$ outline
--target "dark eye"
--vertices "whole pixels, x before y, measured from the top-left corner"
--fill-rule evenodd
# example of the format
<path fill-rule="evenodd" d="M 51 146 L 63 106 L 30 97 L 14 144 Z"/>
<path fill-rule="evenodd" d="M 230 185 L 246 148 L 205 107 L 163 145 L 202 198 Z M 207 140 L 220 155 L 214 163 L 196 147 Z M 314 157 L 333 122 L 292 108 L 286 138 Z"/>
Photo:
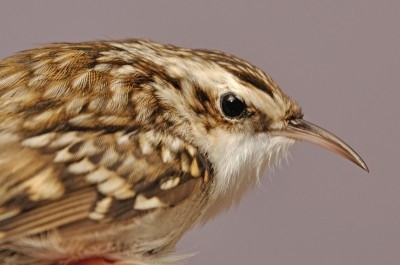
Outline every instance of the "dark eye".
<path fill-rule="evenodd" d="M 229 93 L 224 95 L 221 98 L 221 108 L 223 112 L 223 114 L 227 116 L 229 118 L 237 118 L 241 116 L 245 111 L 246 110 L 246 106 L 244 102 L 239 98 L 233 94 Z"/>

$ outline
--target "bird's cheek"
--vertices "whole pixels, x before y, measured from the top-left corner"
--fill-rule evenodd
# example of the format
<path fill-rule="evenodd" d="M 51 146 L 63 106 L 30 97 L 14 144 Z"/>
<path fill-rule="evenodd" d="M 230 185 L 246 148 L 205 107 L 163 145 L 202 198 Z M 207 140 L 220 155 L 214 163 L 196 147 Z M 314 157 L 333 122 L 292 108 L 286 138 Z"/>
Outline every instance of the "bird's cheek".
<path fill-rule="evenodd" d="M 270 131 L 272 124 L 274 123 L 269 117 L 265 116 L 259 116 L 261 117 L 256 117 L 251 120 L 247 122 L 246 127 L 250 129 L 249 130 L 255 133 L 262 133 Z"/>

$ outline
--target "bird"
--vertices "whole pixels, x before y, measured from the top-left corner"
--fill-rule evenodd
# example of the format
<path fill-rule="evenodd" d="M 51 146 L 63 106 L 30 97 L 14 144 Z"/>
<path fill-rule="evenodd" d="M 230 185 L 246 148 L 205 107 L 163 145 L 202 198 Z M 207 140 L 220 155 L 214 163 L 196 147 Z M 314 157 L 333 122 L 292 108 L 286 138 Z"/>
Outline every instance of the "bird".
<path fill-rule="evenodd" d="M 367 165 L 349 145 L 328 131 L 304 119 L 300 106 L 282 91 L 270 76 L 254 65 L 229 53 L 204 49 L 192 49 L 141 39 L 91 41 L 74 43 L 53 43 L 19 52 L 0 61 L 0 260 L 3 265 L 61 265 L 82 264 L 86 260 L 100 260 L 111 264 L 138 265 L 156 265 L 177 264 L 182 257 L 175 253 L 175 247 L 180 238 L 195 225 L 206 222 L 240 201 L 244 194 L 274 165 L 287 155 L 290 148 L 296 141 L 308 141 L 339 154 L 367 171 Z"/>

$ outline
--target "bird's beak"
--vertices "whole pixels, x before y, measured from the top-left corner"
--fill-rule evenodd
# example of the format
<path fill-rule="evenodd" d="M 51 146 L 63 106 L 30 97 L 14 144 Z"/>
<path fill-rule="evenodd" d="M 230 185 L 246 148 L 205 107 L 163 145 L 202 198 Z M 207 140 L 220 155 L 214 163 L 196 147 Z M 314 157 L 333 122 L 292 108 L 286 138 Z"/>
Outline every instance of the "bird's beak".
<path fill-rule="evenodd" d="M 282 128 L 273 130 L 271 133 L 272 135 L 288 137 L 297 140 L 304 140 L 310 142 L 327 149 L 346 158 L 359 166 L 368 172 L 370 172 L 366 164 L 363 160 L 350 146 L 340 139 L 331 133 L 320 127 L 302 119 L 294 119 L 289 121 L 288 125 Z"/>

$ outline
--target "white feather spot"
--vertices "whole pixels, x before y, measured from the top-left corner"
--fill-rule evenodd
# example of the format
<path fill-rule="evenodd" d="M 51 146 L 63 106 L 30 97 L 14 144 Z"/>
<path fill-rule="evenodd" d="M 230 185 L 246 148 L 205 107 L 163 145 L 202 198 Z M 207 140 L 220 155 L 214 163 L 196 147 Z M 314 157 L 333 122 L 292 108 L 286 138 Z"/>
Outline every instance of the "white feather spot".
<path fill-rule="evenodd" d="M 106 101 L 104 98 L 96 98 L 92 100 L 91 100 L 88 107 L 88 110 L 96 112 L 98 111 L 102 111 L 104 107 L 104 105 Z M 103 94 L 102 90 L 97 90 L 99 91 L 95 91 L 99 94 Z M 96 85 L 93 86 L 94 89 L 99 86 L 97 84 L 96 82 Z"/>
<path fill-rule="evenodd" d="M 101 160 L 101 163 L 105 165 L 104 166 L 108 167 L 113 165 L 114 163 L 118 161 L 119 156 L 117 152 L 112 148 L 108 148 L 110 149 L 107 149 L 103 156 Z"/>
<path fill-rule="evenodd" d="M 71 53 L 67 52 L 69 53 L 61 53 L 56 57 L 53 58 L 53 61 L 58 63 L 59 62 L 65 61 L 67 59 L 74 58 L 74 55 L 76 54 Z"/>
<path fill-rule="evenodd" d="M 35 76 L 34 76 L 29 79 L 28 86 L 31 87 L 36 87 L 41 86 L 41 83 L 45 82 L 47 79 L 42 75 L 37 75 Z"/>
<path fill-rule="evenodd" d="M 85 72 L 77 76 L 72 82 L 72 86 L 76 88 L 80 88 L 85 87 L 88 81 L 89 77 L 90 71 L 85 71 Z"/>
<path fill-rule="evenodd" d="M 134 208 L 134 209 L 139 210 L 146 210 L 156 208 L 163 207 L 166 205 L 160 201 L 158 197 L 154 197 L 150 198 L 149 199 L 142 195 L 138 195 L 135 201 Z"/>
<path fill-rule="evenodd" d="M 165 190 L 171 189 L 175 187 L 179 184 L 180 180 L 179 176 L 174 178 L 170 178 L 162 183 L 161 182 L 160 189 Z"/>
<path fill-rule="evenodd" d="M 55 138 L 56 134 L 56 133 L 52 132 L 54 133 L 48 133 L 32 137 L 28 138 L 23 141 L 22 140 L 22 145 L 25 146 L 34 148 L 38 148 L 43 147 L 47 145 Z"/>
<path fill-rule="evenodd" d="M 189 163 L 189 159 L 187 155 L 183 153 L 181 156 L 181 168 L 183 172 L 189 172 L 189 168 L 190 164 Z"/>
<path fill-rule="evenodd" d="M 14 85 L 13 89 L 11 89 L 7 92 L 3 93 L 0 97 L 1 99 L 10 100 L 18 99 L 19 102 L 23 102 L 28 101 L 35 97 L 35 93 L 31 93 L 33 92 L 29 90 L 23 85 L 18 85 L 20 86 Z"/>
<path fill-rule="evenodd" d="M 95 212 L 91 212 L 91 214 L 90 212 L 88 216 L 89 218 L 90 219 L 96 221 L 98 221 L 104 218 L 104 214 L 102 214 Z"/>
<path fill-rule="evenodd" d="M 112 201 L 112 198 L 110 197 L 106 197 L 96 203 L 95 212 L 102 214 L 106 213 L 109 209 L 111 205 Z"/>
<path fill-rule="evenodd" d="M 192 146 L 188 145 L 186 148 L 189 153 L 192 157 L 195 156 L 196 152 L 197 152 L 196 148 L 195 148 Z"/>
<path fill-rule="evenodd" d="M 98 184 L 98 189 L 100 193 L 107 195 L 111 194 L 118 189 L 122 187 L 126 183 L 124 179 L 121 178 L 114 175 L 103 182 Z"/>
<path fill-rule="evenodd" d="M 85 141 L 83 146 L 79 151 L 78 153 L 82 155 L 89 156 L 95 155 L 101 151 L 101 149 L 95 146 L 94 142 L 92 140 L 88 140 L 86 141 Z"/>
<path fill-rule="evenodd" d="M 114 75 L 118 76 L 119 75 L 126 75 L 131 74 L 135 72 L 135 68 L 131 65 L 124 65 L 122 66 L 117 68 L 111 71 L 111 74 Z"/>
<path fill-rule="evenodd" d="M 99 72 L 108 71 L 110 68 L 111 70 L 111 65 L 107 64 L 96 64 L 96 66 L 92 69 L 95 71 L 101 71 Z"/>
<path fill-rule="evenodd" d="M 92 172 L 86 176 L 86 180 L 90 183 L 98 183 L 102 182 L 111 177 L 114 175 L 114 172 L 108 170 L 102 167 Z"/>
<path fill-rule="evenodd" d="M 141 138 L 140 136 L 139 142 L 141 150 L 141 151 L 144 155 L 151 154 L 153 151 L 153 147 L 151 143 L 148 140 L 146 136 L 142 136 Z"/>
<path fill-rule="evenodd" d="M 117 139 L 117 143 L 120 145 L 122 145 L 130 143 L 131 141 L 129 137 L 130 137 L 130 134 L 123 134 L 125 135 L 120 135 Z"/>
<path fill-rule="evenodd" d="M 124 200 L 126 199 L 133 198 L 136 194 L 133 190 L 132 191 L 128 185 L 125 185 L 125 186 L 121 188 L 114 191 L 113 196 L 117 199 Z"/>
<path fill-rule="evenodd" d="M 43 95 L 44 99 L 45 98 L 59 99 L 66 96 L 64 95 L 67 94 L 68 90 L 68 83 L 64 81 L 56 81 L 58 82 L 53 82 L 48 85 Z"/>
<path fill-rule="evenodd" d="M 68 122 L 72 125 L 76 126 L 83 125 L 88 123 L 91 124 L 92 122 L 92 114 L 83 114 L 79 115 L 70 119 L 69 120 Z"/>
<path fill-rule="evenodd" d="M 16 73 L 0 78 L 0 86 L 3 87 L 11 86 L 12 85 L 21 79 L 25 73 L 23 72 L 16 72 Z"/>
<path fill-rule="evenodd" d="M 67 104 L 66 108 L 66 112 L 67 112 L 70 114 L 77 114 L 81 111 L 83 107 L 86 102 L 86 99 L 81 97 L 78 97 L 73 99 Z"/>
<path fill-rule="evenodd" d="M 193 159 L 193 160 L 190 167 L 190 172 L 193 177 L 197 177 L 200 176 L 200 171 L 197 160 L 195 159 Z"/>
<path fill-rule="evenodd" d="M 68 171 L 74 174 L 80 174 L 87 173 L 95 169 L 97 167 L 92 163 L 86 158 L 85 158 L 80 161 L 75 163 L 73 163 L 68 167 Z"/>
<path fill-rule="evenodd" d="M 26 128 L 33 128 L 37 127 L 40 123 L 46 123 L 52 120 L 52 118 L 56 116 L 57 114 L 57 112 L 52 110 L 48 110 L 48 111 L 43 112 L 34 117 L 32 118 L 34 119 L 29 119 L 25 121 L 23 126 Z"/>
<path fill-rule="evenodd" d="M 182 140 L 178 138 L 175 138 L 171 141 L 170 148 L 173 152 L 176 152 L 180 150 L 183 146 L 183 142 Z"/>
<path fill-rule="evenodd" d="M 133 156 L 127 156 L 123 161 L 123 162 L 118 168 L 118 173 L 122 175 L 123 174 L 127 174 L 133 171 L 133 168 L 135 164 L 137 161 L 135 157 Z"/>
<path fill-rule="evenodd" d="M 27 187 L 29 195 L 31 200 L 53 199 L 61 197 L 64 193 L 64 185 L 60 181 L 52 168 L 46 168 L 34 176 L 23 183 L 24 186 Z"/>
<path fill-rule="evenodd" d="M 168 163 L 173 161 L 174 157 L 169 148 L 168 148 L 164 146 L 162 146 L 161 152 L 162 158 L 162 160 L 164 163 Z"/>
<path fill-rule="evenodd" d="M 72 154 L 68 151 L 69 147 L 69 146 L 66 147 L 62 149 L 63 150 L 58 151 L 53 161 L 56 163 L 65 162 L 67 162 L 72 160 L 77 157 L 76 156 Z"/>
<path fill-rule="evenodd" d="M 76 132 L 68 132 L 58 136 L 56 139 L 54 139 L 48 147 L 55 148 L 63 147 L 79 140 L 81 139 L 78 137 Z"/>
<path fill-rule="evenodd" d="M 110 125 L 123 126 L 130 122 L 131 121 L 130 118 L 123 117 L 115 115 L 108 115 L 106 116 L 102 116 L 98 118 L 99 122 L 103 123 L 101 124 Z"/>
<path fill-rule="evenodd" d="M 110 91 L 115 92 L 113 93 L 117 93 L 123 91 L 123 90 L 125 86 L 125 85 L 121 80 L 117 79 L 113 80 L 112 81 L 109 85 Z"/>

